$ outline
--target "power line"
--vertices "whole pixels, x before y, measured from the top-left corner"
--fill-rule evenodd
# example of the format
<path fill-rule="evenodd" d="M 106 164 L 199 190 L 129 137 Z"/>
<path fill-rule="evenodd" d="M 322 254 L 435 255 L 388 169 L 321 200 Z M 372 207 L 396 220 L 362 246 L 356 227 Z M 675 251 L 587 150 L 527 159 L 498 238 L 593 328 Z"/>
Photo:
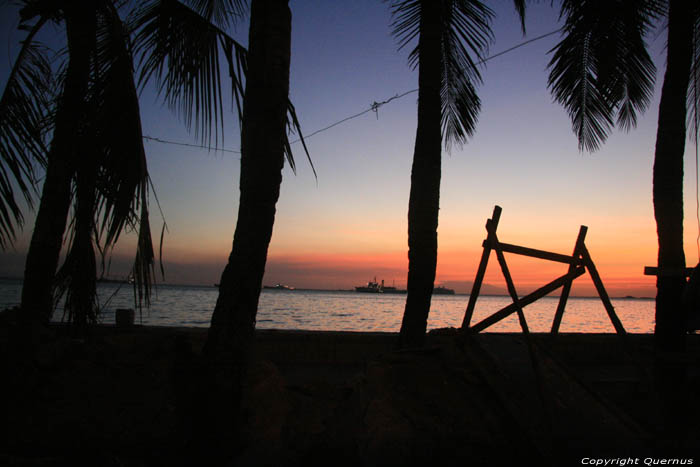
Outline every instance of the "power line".
<path fill-rule="evenodd" d="M 207 149 L 213 151 L 217 151 L 233 153 L 240 154 L 240 151 L 237 151 L 228 149 L 194 144 L 179 142 L 153 137 L 147 135 L 143 135 L 143 140 L 144 139 L 160 143 L 189 147 L 201 149 L 202 148 Z"/>
<path fill-rule="evenodd" d="M 369 108 L 361 112 L 351 116 L 345 118 L 325 127 L 315 131 L 309 134 L 304 136 L 304 139 L 307 139 L 317 134 L 327 130 L 343 123 L 350 120 L 361 116 L 373 110 L 376 113 L 381 106 L 392 101 L 393 100 L 401 98 L 407 95 L 418 91 L 418 89 L 414 89 L 409 91 L 408 91 L 401 94 L 397 94 L 383 101 L 379 102 L 373 102 Z M 292 144 L 301 141 L 301 137 L 289 143 Z"/>
<path fill-rule="evenodd" d="M 364 115 L 372 111 L 378 115 L 378 109 L 382 106 L 394 100 L 402 98 L 409 94 L 417 92 L 419 88 L 417 88 L 392 96 L 385 100 L 378 102 L 373 102 L 370 107 L 356 114 L 346 117 L 318 130 L 303 136 L 305 140 L 341 124 Z M 478 65 L 483 64 L 493 59 L 506 54 L 524 46 L 548 37 L 561 31 L 564 28 L 559 28 L 550 32 L 522 42 L 515 45 L 507 49 L 485 58 L 475 63 Z M 240 154 L 240 151 L 186 143 L 172 141 L 144 135 L 143 138 L 149 140 L 160 143 L 189 147 L 207 149 L 211 151 L 217 151 Z M 298 138 L 289 143 L 292 144 L 300 142 L 302 138 Z"/>

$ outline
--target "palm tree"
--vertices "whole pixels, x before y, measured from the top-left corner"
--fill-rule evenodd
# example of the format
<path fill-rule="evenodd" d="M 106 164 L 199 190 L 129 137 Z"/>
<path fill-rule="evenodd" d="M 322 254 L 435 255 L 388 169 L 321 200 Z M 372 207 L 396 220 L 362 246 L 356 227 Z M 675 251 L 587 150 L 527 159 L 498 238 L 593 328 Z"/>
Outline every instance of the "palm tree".
<path fill-rule="evenodd" d="M 199 116 L 198 128 L 219 127 L 221 115 L 219 65 L 221 51 L 227 64 L 241 124 L 241 161 L 239 209 L 231 253 L 220 280 L 219 293 L 204 351 L 211 365 L 210 393 L 212 400 L 212 427 L 201 427 L 223 443 L 235 428 L 241 394 L 241 387 L 252 342 L 258 303 L 280 188 L 285 157 L 294 171 L 295 167 L 286 128 L 300 128 L 295 112 L 288 98 L 291 30 L 291 15 L 287 0 L 252 1 L 251 9 L 248 52 L 226 33 L 224 15 L 212 14 L 216 6 L 242 11 L 243 5 L 237 2 L 190 2 L 186 5 L 172 0 L 157 0 L 148 5 L 139 16 L 137 41 L 143 51 L 142 78 L 146 80 L 154 76 L 171 106 L 181 112 L 187 123 L 192 124 L 192 115 Z"/>
<path fill-rule="evenodd" d="M 238 361 L 246 362 L 246 352 L 252 339 L 258 302 L 282 179 L 286 139 L 286 122 L 289 85 L 291 26 L 291 14 L 285 0 L 252 3 L 247 74 L 244 98 L 241 137 L 241 166 L 239 211 L 231 254 L 220 280 L 220 292 L 213 315 L 206 346 L 206 353 L 220 357 L 231 354 Z"/>
<path fill-rule="evenodd" d="M 413 347 L 423 345 L 437 265 L 437 236 L 441 167 L 441 150 L 443 143 L 448 150 L 452 143 L 463 144 L 473 133 L 481 104 L 474 86 L 482 80 L 478 67 L 492 37 L 490 26 L 493 13 L 483 2 L 471 0 L 403 0 L 390 3 L 394 19 L 392 32 L 399 40 L 400 49 L 417 37 L 419 42 L 409 55 L 409 65 L 419 69 L 418 120 L 411 178 L 408 219 L 409 265 L 406 302 L 400 334 L 400 347 Z M 524 32 L 524 1 L 516 1 L 515 6 L 520 15 Z"/>
<path fill-rule="evenodd" d="M 627 130 L 635 125 L 637 113 L 645 110 L 652 96 L 655 68 L 646 48 L 645 37 L 650 33 L 655 22 L 665 18 L 668 22 L 667 64 L 661 95 L 653 175 L 653 200 L 659 245 L 655 334 L 658 348 L 668 350 L 684 348 L 685 319 L 680 300 L 684 286 L 685 257 L 683 247 L 683 158 L 686 134 L 687 102 L 691 104 L 697 116 L 697 95 L 690 92 L 698 86 L 698 53 L 693 51 L 693 42 L 700 34 L 700 7 L 695 3 L 681 0 L 659 1 L 567 1 L 562 2 L 561 16 L 565 18 L 564 37 L 556 47 L 550 65 L 549 85 L 555 97 L 569 112 L 581 149 L 595 151 L 606 138 L 615 123 Z M 692 76 L 694 86 L 688 86 Z"/>
<path fill-rule="evenodd" d="M 22 299 L 22 320 L 25 325 L 48 322 L 53 310 L 55 277 L 71 200 L 75 199 L 76 205 L 71 246 L 60 276 L 64 280 L 62 290 L 67 291 L 67 308 L 70 320 L 77 323 L 89 321 L 94 315 L 96 262 L 94 246 L 108 252 L 126 226 L 140 224 L 137 256 L 138 292 L 148 298 L 148 283 L 143 290 L 144 271 L 154 266 L 147 212 L 147 187 L 148 179 L 128 35 L 113 0 L 70 2 L 25 0 L 21 10 L 21 28 L 29 30 L 2 97 L 2 105 L 36 109 L 32 117 L 18 120 L 2 119 L 0 128 L 2 157 L 7 160 L 27 148 L 23 164 L 46 160 L 46 171 L 39 208 L 26 262 Z M 55 81 L 63 84 L 58 97 L 48 105 L 42 91 L 53 73 L 50 66 L 29 52 L 41 48 L 33 41 L 36 35 L 49 21 L 64 25 L 67 45 L 67 66 L 58 66 Z M 50 148 L 46 151 L 41 138 L 47 132 L 51 134 Z"/>
<path fill-rule="evenodd" d="M 245 3 L 239 0 L 203 1 L 191 0 L 183 3 L 173 0 L 155 0 L 146 4 L 136 17 L 137 46 L 141 54 L 141 82 L 155 79 L 169 106 L 180 113 L 188 126 L 194 125 L 205 141 L 218 138 L 218 131 L 224 131 L 222 114 L 220 63 L 226 61 L 241 126 L 241 166 L 239 211 L 231 255 L 220 280 L 219 294 L 205 350 L 209 357 L 226 359 L 235 354 L 237 362 L 245 352 L 254 328 L 257 306 L 282 176 L 281 172 L 285 157 L 293 171 L 295 166 L 287 132 L 288 127 L 301 133 L 294 108 L 288 99 L 291 21 L 287 0 L 252 1 L 248 51 L 224 31 L 235 20 L 244 15 Z"/>

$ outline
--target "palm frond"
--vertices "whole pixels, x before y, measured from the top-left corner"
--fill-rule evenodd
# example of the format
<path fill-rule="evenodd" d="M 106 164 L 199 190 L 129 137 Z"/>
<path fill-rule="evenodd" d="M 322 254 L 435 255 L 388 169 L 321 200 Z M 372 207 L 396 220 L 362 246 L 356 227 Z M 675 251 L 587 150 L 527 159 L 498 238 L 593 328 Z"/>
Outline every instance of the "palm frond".
<path fill-rule="evenodd" d="M 314 165 L 307 147 L 304 138 L 294 105 L 288 99 L 286 124 L 288 131 L 284 139 L 284 148 L 285 156 L 292 170 L 296 175 L 296 167 L 288 135 L 296 133 L 299 135 L 299 141 L 301 142 L 308 161 L 312 169 L 315 178 L 317 179 L 317 174 Z"/>
<path fill-rule="evenodd" d="M 246 0 L 185 0 L 185 3 L 193 10 L 208 21 L 214 24 L 221 29 L 225 29 L 239 21 L 244 17 L 248 8 Z"/>
<path fill-rule="evenodd" d="M 186 2 L 191 8 L 174 0 L 152 0 L 144 5 L 134 21 L 133 28 L 137 30 L 135 45 L 140 67 L 139 86 L 154 78 L 168 105 L 183 117 L 189 129 L 194 121 L 195 131 L 202 131 L 202 140 L 212 144 L 211 126 L 215 128 L 213 139 L 216 145 L 223 138 L 224 131 L 219 52 L 223 54 L 231 81 L 231 92 L 240 125 L 243 117 L 243 100 L 247 70 L 247 50 L 222 29 L 223 22 L 215 18 L 223 13 L 238 15 L 245 13 L 245 2 L 237 0 L 220 1 L 190 0 Z M 304 141 L 294 107 L 290 100 L 288 104 L 287 126 L 289 131 L 285 138 L 285 155 L 292 169 L 296 169 L 288 135 L 295 130 L 299 134 L 307 156 L 315 175 L 315 169 Z"/>
<path fill-rule="evenodd" d="M 445 147 L 449 150 L 452 143 L 464 144 L 469 136 L 473 136 L 480 107 L 480 101 L 476 92 L 476 85 L 482 82 L 478 64 L 483 61 L 492 37 L 490 25 L 494 12 L 480 1 L 449 1 L 443 16 L 446 24 L 443 30 L 442 47 L 444 59 L 441 88 L 441 98 L 442 102 L 441 117 Z"/>
<path fill-rule="evenodd" d="M 441 90 L 442 110 L 441 119 L 443 138 L 446 148 L 450 148 L 453 143 L 462 144 L 473 134 L 480 105 L 480 101 L 476 93 L 476 85 L 481 83 L 479 65 L 483 60 L 493 35 L 490 26 L 494 12 L 480 1 L 448 0 L 440 0 L 441 4 L 443 23 L 441 27 L 442 71 Z M 422 11 L 424 0 L 392 1 L 391 9 L 394 20 L 392 24 L 392 33 L 398 40 L 399 50 L 408 45 L 420 36 Z M 418 44 L 409 53 L 409 65 L 414 69 L 420 60 Z"/>
<path fill-rule="evenodd" d="M 23 216 L 16 199 L 13 187 L 17 187 L 31 209 L 33 205 L 33 197 L 36 193 L 35 165 L 45 164 L 47 149 L 44 138 L 47 130 L 47 115 L 51 112 L 52 92 L 51 80 L 52 76 L 51 67 L 44 48 L 34 41 L 34 37 L 45 23 L 46 19 L 40 19 L 30 30 L 24 41 L 11 71 L 0 101 L 0 249 L 4 249 L 13 243 L 16 227 L 22 228 Z"/>
<path fill-rule="evenodd" d="M 148 208 L 148 194 L 147 189 L 141 192 L 140 205 L 140 211 L 138 233 L 137 249 L 132 272 L 135 302 L 136 307 L 141 311 L 143 305 L 150 307 L 151 286 L 155 281 L 155 255 L 150 227 Z M 161 258 L 162 256 L 162 233 L 161 235 Z M 163 271 L 161 262 L 161 273 Z"/>
<path fill-rule="evenodd" d="M 656 9 L 656 2 L 622 2 L 610 6 L 616 10 L 609 16 L 613 21 L 609 24 L 607 42 L 617 44 L 614 48 L 615 56 L 606 55 L 607 58 L 612 58 L 612 62 L 606 63 L 598 77 L 602 89 L 609 90 L 610 94 L 609 100 L 618 110 L 617 124 L 627 131 L 636 126 L 637 113 L 643 113 L 650 103 L 653 93 L 656 69 L 646 47 L 645 38 L 651 31 L 658 16 Z"/>
<path fill-rule="evenodd" d="M 636 123 L 638 114 L 647 108 L 652 97 L 655 74 L 655 67 L 646 49 L 645 37 L 649 34 L 662 8 L 662 2 L 617 0 L 613 2 L 600 0 L 587 0 L 581 1 L 567 0 L 562 3 L 561 15 L 565 20 L 563 39 L 549 52 L 554 54 L 549 64 L 550 73 L 547 85 L 557 101 L 567 109 L 581 150 L 596 151 L 606 139 L 616 122 L 624 129 L 631 129 Z"/>
<path fill-rule="evenodd" d="M 526 0 L 513 0 L 514 7 L 519 17 L 521 26 L 522 33 L 525 34 L 526 32 L 525 20 L 526 10 Z"/>
<path fill-rule="evenodd" d="M 231 80 L 232 94 L 236 107 L 239 125 L 239 129 L 242 123 L 243 117 L 243 98 L 245 90 L 245 78 L 247 75 L 247 49 L 227 35 L 220 35 L 221 44 L 228 66 L 229 76 Z"/>
<path fill-rule="evenodd" d="M 140 86 L 152 79 L 156 81 L 159 91 L 164 97 L 170 108 L 180 116 L 188 128 L 194 127 L 196 135 L 201 133 L 201 140 L 208 144 L 223 142 L 223 125 L 222 86 L 220 72 L 219 44 L 225 34 L 208 20 L 178 1 L 172 0 L 153 0 L 144 4 L 136 18 L 134 27 L 137 32 L 135 41 L 140 70 L 139 82 Z"/>
<path fill-rule="evenodd" d="M 400 1 L 393 0 L 390 5 L 393 20 L 391 25 L 392 29 L 392 34 L 398 39 L 398 49 L 401 50 L 419 37 L 420 31 L 420 24 L 422 7 L 421 0 Z M 416 45 L 409 55 L 409 66 L 414 69 L 418 64 L 418 53 Z"/>
<path fill-rule="evenodd" d="M 99 11 L 98 17 L 95 92 L 95 107 L 98 111 L 95 121 L 95 131 L 99 145 L 97 152 L 100 162 L 97 188 L 99 193 L 98 210 L 102 218 L 97 232 L 104 235 L 103 245 L 105 252 L 115 244 L 125 229 L 138 230 L 139 235 L 134 276 L 140 304 L 143 298 L 148 306 L 154 275 L 143 273 L 147 270 L 153 271 L 154 259 L 148 213 L 148 187 L 149 181 L 136 86 L 134 79 L 133 59 L 127 30 L 114 7 L 109 6 Z"/>

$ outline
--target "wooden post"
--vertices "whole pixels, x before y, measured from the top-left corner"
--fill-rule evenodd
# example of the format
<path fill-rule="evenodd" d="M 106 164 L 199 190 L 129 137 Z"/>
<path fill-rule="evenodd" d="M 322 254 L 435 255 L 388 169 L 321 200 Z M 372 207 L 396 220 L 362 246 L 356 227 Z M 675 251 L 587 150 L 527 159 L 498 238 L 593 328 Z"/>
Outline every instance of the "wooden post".
<path fill-rule="evenodd" d="M 584 243 L 582 251 L 584 264 L 588 270 L 593 280 L 594 284 L 603 303 L 610 319 L 617 333 L 624 336 L 626 332 L 621 322 L 615 313 L 614 308 L 607 293 L 597 270 Z"/>
<path fill-rule="evenodd" d="M 470 324 L 473 313 L 483 280 L 487 266 L 491 248 L 488 241 L 483 250 L 482 255 L 468 303 L 463 320 L 462 329 L 468 329 Z M 495 233 L 497 228 L 502 210 L 500 206 L 496 205 L 493 212 L 491 219 L 487 221 L 487 230 L 490 221 Z"/>
<path fill-rule="evenodd" d="M 572 279 L 567 282 L 563 286 L 558 305 L 552 325 L 551 332 L 553 334 L 557 334 L 559 329 L 565 308 L 572 285 L 574 279 Z M 572 261 L 569 266 L 568 272 L 571 273 L 581 262 L 581 253 L 584 246 L 585 237 L 587 232 L 587 226 L 581 225 L 572 255 Z"/>
<path fill-rule="evenodd" d="M 496 232 L 490 222 L 487 222 L 487 228 L 492 249 L 494 249 L 503 274 L 505 279 L 508 291 L 512 299 L 517 311 L 521 327 L 525 335 L 529 335 L 529 331 L 522 308 L 519 304 L 519 299 L 502 250 L 500 248 Z"/>
<path fill-rule="evenodd" d="M 570 273 L 565 274 L 542 287 L 523 297 L 517 303 L 513 303 L 505 307 L 471 327 L 468 331 L 477 333 L 485 329 L 510 315 L 517 310 L 518 305 L 523 308 L 528 305 L 545 296 L 560 287 L 568 281 L 571 281 L 585 273 L 585 268 L 581 266 Z"/>

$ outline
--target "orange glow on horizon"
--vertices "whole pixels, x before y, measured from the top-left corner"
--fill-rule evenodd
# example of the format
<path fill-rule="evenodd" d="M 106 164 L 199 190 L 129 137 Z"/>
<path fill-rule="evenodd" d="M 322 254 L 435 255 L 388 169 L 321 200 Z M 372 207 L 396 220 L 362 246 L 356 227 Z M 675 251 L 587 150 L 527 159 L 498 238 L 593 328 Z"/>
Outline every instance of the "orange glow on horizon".
<path fill-rule="evenodd" d="M 381 254 L 337 254 L 269 255 L 265 283 L 285 283 L 301 288 L 349 289 L 375 278 L 405 288 L 408 265 L 406 252 L 394 252 Z M 594 256 L 594 261 L 610 296 L 627 296 L 652 297 L 656 294 L 654 277 L 643 276 L 642 270 L 633 265 L 623 264 L 616 268 L 611 267 L 612 261 L 598 262 Z M 439 254 L 435 283 L 453 288 L 459 293 L 469 293 L 482 252 L 463 250 Z M 519 295 L 523 295 L 566 273 L 567 265 L 506 254 L 506 260 Z M 484 282 L 493 287 L 483 292 L 497 288 L 499 293 L 505 293 L 505 282 L 494 252 L 491 254 Z M 590 277 L 586 274 L 574 282 L 572 296 L 594 296 L 596 292 Z"/>

